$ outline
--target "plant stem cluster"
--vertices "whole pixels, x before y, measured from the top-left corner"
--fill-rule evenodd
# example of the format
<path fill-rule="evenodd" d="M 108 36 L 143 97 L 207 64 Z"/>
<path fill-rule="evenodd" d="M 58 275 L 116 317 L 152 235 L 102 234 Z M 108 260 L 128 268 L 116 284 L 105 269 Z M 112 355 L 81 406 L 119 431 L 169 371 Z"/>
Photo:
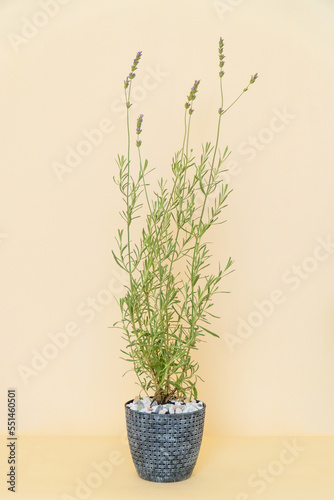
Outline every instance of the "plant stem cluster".
<path fill-rule="evenodd" d="M 220 216 L 231 191 L 222 179 L 224 164 L 230 153 L 227 146 L 222 155 L 218 149 L 222 115 L 237 101 L 245 90 L 240 95 L 227 109 L 223 110 L 222 68 L 224 64 L 223 41 L 219 40 L 219 72 L 221 96 L 216 141 L 203 145 L 199 160 L 188 153 L 189 135 L 194 102 L 200 81 L 196 79 L 185 104 L 184 135 L 182 147 L 174 156 L 171 163 L 172 181 L 171 189 L 167 189 L 167 181 L 161 178 L 151 200 L 147 190 L 148 160 L 142 161 L 140 135 L 142 131 L 143 114 L 138 116 L 136 129 L 138 158 L 137 168 L 132 173 L 130 154 L 130 124 L 129 116 L 131 85 L 142 52 L 138 52 L 124 85 L 127 111 L 128 154 L 117 157 L 119 175 L 115 180 L 123 197 L 125 208 L 120 213 L 126 227 L 119 229 L 117 239 L 118 251 L 113 253 L 116 263 L 129 275 L 129 282 L 124 295 L 119 302 L 122 318 L 120 327 L 127 345 L 121 351 L 127 361 L 131 363 L 141 389 L 148 395 L 153 392 L 155 401 L 163 403 L 175 398 L 197 397 L 197 385 L 199 364 L 192 358 L 192 353 L 207 334 L 219 337 L 210 328 L 211 318 L 217 318 L 212 312 L 213 298 L 217 293 L 221 293 L 219 285 L 222 278 L 231 272 L 232 261 L 230 257 L 224 267 L 213 273 L 209 271 L 211 256 L 205 237 L 209 229 L 222 222 Z M 142 217 L 144 221 L 139 242 L 132 244 L 131 229 L 135 220 Z M 209 197 L 214 200 L 211 207 L 207 207 Z M 145 216 L 138 213 L 146 205 Z M 249 85 L 255 81 L 257 74 L 251 80 Z"/>

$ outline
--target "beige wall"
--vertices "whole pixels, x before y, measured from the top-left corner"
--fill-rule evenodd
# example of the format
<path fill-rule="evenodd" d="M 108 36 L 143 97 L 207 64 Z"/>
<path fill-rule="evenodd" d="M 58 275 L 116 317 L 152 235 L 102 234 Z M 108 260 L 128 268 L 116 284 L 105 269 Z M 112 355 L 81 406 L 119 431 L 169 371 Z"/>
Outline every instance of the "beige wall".
<path fill-rule="evenodd" d="M 232 254 L 236 271 L 225 280 L 225 288 L 233 293 L 217 297 L 217 309 L 223 316 L 214 325 L 221 339 L 208 338 L 198 355 L 204 384 L 200 385 L 199 397 L 208 403 L 206 430 L 207 434 L 317 434 L 334 432 L 334 354 L 333 95 L 333 39 L 334 3 L 329 0 L 250 0 L 194 1 L 39 0 L 2 0 L 0 7 L 1 194 L 0 198 L 1 354 L 1 417 L 5 416 L 5 389 L 17 387 L 19 430 L 26 433 L 75 434 L 118 434 L 124 431 L 123 403 L 138 392 L 131 374 L 121 377 L 128 365 L 118 357 L 122 344 L 119 333 L 108 328 L 120 316 L 112 294 L 118 297 L 124 280 L 110 256 L 119 219 L 120 197 L 112 179 L 116 170 L 115 155 L 125 152 L 125 124 L 121 105 L 123 82 L 136 51 L 144 51 L 135 83 L 133 116 L 144 113 L 143 152 L 160 175 L 168 175 L 169 160 L 181 142 L 184 99 L 194 79 L 202 79 L 193 121 L 192 142 L 196 151 L 201 142 L 214 139 L 218 105 L 217 45 L 220 35 L 225 39 L 225 99 L 230 103 L 256 71 L 260 78 L 224 121 L 222 147 L 228 144 L 233 151 L 229 165 L 232 193 L 226 215 L 228 222 L 212 234 L 215 257 L 223 262 Z M 100 143 L 65 161 L 70 150 L 84 148 L 85 132 L 101 128 Z M 67 170 L 60 174 L 61 163 Z"/>

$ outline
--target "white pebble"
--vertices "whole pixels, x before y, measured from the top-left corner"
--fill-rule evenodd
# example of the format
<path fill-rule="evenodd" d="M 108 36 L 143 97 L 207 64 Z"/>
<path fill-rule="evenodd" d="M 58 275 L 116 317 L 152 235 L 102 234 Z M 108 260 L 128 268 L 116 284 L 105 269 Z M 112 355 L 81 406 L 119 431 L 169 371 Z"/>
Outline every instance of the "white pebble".
<path fill-rule="evenodd" d="M 144 397 L 146 398 L 142 399 L 142 403 L 146 409 L 150 407 L 151 405 L 151 401 L 149 397 Z"/>

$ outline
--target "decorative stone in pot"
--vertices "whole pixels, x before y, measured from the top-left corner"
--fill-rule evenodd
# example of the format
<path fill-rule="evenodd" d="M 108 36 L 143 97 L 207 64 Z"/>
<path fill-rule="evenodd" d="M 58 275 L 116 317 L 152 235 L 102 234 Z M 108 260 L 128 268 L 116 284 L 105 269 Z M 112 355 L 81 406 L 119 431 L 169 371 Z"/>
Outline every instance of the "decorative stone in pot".
<path fill-rule="evenodd" d="M 125 404 L 126 423 L 129 445 L 133 461 L 138 474 L 143 479 L 156 482 L 175 482 L 184 480 L 190 477 L 194 469 L 199 453 L 203 434 L 206 404 L 200 403 L 200 407 L 186 412 L 162 413 L 162 409 L 157 413 L 143 409 L 139 412 L 131 408 L 132 399 Z"/>

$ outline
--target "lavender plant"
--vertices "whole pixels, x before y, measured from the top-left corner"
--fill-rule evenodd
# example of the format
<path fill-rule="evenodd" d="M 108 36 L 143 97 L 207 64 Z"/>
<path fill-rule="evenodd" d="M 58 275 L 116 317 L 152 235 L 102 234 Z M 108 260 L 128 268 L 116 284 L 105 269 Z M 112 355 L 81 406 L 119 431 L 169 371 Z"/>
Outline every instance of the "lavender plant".
<path fill-rule="evenodd" d="M 129 279 L 124 296 L 119 301 L 122 320 L 113 325 L 122 329 L 126 347 L 120 351 L 131 364 L 138 379 L 137 383 L 148 396 L 153 392 L 155 401 L 162 404 L 175 398 L 197 397 L 197 388 L 199 364 L 192 357 L 192 353 L 207 334 L 219 337 L 210 327 L 210 318 L 217 318 L 212 312 L 213 298 L 218 293 L 222 293 L 219 286 L 223 277 L 232 272 L 232 258 L 228 259 L 223 269 L 219 265 L 218 272 L 208 272 L 211 256 L 208 243 L 204 239 L 209 229 L 223 222 L 219 219 L 231 191 L 223 180 L 224 165 L 230 154 L 227 146 L 222 154 L 219 149 L 220 131 L 222 117 L 238 100 L 256 80 L 257 74 L 251 77 L 248 84 L 231 104 L 224 109 L 223 95 L 224 59 L 223 49 L 224 43 L 221 37 L 218 46 L 219 66 L 220 102 L 215 143 L 208 142 L 203 146 L 199 160 L 193 156 L 189 144 L 191 121 L 200 81 L 196 79 L 185 103 L 183 142 L 181 149 L 177 151 L 171 161 L 172 184 L 169 190 L 167 180 L 160 178 L 151 200 L 148 191 L 148 160 L 143 161 L 141 156 L 143 115 L 139 115 L 136 125 L 136 146 L 138 154 L 137 168 L 130 157 L 131 141 L 130 126 L 131 88 L 142 53 L 138 52 L 129 73 L 124 82 L 125 101 L 127 116 L 127 155 L 117 156 L 119 175 L 114 179 L 120 190 L 126 207 L 120 213 L 125 226 L 118 230 L 117 242 L 118 250 L 112 252 L 116 262 L 127 274 Z M 139 241 L 134 242 L 130 236 L 134 221 L 140 217 L 144 220 Z M 208 206 L 209 197 L 214 201 Z"/>

